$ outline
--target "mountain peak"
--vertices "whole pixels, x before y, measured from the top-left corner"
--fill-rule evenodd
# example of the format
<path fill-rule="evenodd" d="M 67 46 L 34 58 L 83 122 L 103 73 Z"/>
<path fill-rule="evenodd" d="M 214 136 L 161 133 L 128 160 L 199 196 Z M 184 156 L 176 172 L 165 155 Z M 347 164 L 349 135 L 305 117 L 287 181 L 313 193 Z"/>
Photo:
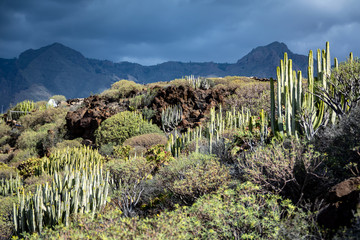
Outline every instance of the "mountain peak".
<path fill-rule="evenodd" d="M 57 42 L 54 43 L 50 45 L 46 46 L 45 46 L 35 50 L 33 49 L 26 50 L 26 51 L 20 54 L 18 61 L 20 68 L 24 68 L 28 66 L 33 60 L 38 58 L 44 55 L 48 55 L 51 58 L 63 58 L 72 59 L 76 58 L 79 59 L 83 59 L 85 58 L 81 53 L 62 44 Z"/>
<path fill-rule="evenodd" d="M 244 57 L 237 61 L 236 65 L 244 68 L 244 72 L 246 76 L 268 77 L 272 77 L 276 76 L 276 67 L 280 65 L 280 61 L 283 57 L 285 52 L 289 53 L 288 54 L 289 58 L 293 59 L 293 66 L 295 70 L 304 70 L 307 63 L 307 57 L 305 56 L 295 54 L 289 50 L 286 44 L 281 42 L 276 41 L 264 46 L 257 47 L 253 49 Z"/>

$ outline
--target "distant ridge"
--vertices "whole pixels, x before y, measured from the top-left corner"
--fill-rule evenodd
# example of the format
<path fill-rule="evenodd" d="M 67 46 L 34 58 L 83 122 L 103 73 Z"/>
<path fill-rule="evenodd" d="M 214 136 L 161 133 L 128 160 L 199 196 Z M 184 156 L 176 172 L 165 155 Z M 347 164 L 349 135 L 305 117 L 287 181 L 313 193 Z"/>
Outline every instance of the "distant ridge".
<path fill-rule="evenodd" d="M 54 43 L 36 50 L 30 49 L 23 52 L 17 59 L 0 59 L 0 107 L 8 108 L 10 104 L 14 105 L 18 102 L 26 99 L 30 99 L 35 101 L 46 100 L 52 95 L 59 94 L 64 95 L 68 98 L 86 97 L 93 93 L 99 93 L 108 88 L 119 79 L 131 79 L 143 84 L 159 81 L 168 81 L 188 75 L 203 76 L 216 76 L 220 77 L 229 75 L 250 76 L 265 78 L 275 77 L 277 67 L 285 51 L 293 61 L 293 68 L 305 72 L 307 65 L 307 56 L 292 53 L 284 43 L 274 42 L 266 46 L 257 47 L 234 64 L 209 62 L 201 63 L 187 63 L 171 61 L 152 66 L 143 66 L 136 63 L 124 62 L 116 63 L 106 60 L 88 59 L 79 52 L 60 43 Z"/>

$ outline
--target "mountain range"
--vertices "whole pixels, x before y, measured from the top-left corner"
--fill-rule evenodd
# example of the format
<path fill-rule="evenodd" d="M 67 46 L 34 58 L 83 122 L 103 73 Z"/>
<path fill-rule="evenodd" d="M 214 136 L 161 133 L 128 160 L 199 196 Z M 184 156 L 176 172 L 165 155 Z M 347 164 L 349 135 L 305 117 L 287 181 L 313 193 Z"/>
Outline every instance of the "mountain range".
<path fill-rule="evenodd" d="M 143 66 L 137 63 L 123 62 L 116 63 L 106 60 L 89 59 L 77 51 L 59 43 L 55 43 L 35 50 L 30 49 L 20 54 L 18 58 L 10 59 L 0 58 L 0 106 L 3 111 L 21 101 L 27 99 L 36 101 L 46 100 L 53 95 L 63 95 L 67 98 L 86 97 L 93 93 L 99 93 L 108 88 L 115 82 L 121 79 L 129 79 L 143 84 L 160 81 L 168 81 L 185 76 L 190 75 L 210 77 L 220 77 L 232 75 L 243 76 L 255 76 L 261 78 L 276 77 L 276 69 L 285 51 L 288 53 L 289 58 L 293 59 L 293 68 L 306 74 L 307 62 L 307 56 L 292 53 L 284 43 L 274 42 L 268 45 L 255 48 L 235 63 L 222 63 L 206 62 L 202 63 L 190 62 L 186 63 L 182 62 L 171 61 L 151 66 Z"/>

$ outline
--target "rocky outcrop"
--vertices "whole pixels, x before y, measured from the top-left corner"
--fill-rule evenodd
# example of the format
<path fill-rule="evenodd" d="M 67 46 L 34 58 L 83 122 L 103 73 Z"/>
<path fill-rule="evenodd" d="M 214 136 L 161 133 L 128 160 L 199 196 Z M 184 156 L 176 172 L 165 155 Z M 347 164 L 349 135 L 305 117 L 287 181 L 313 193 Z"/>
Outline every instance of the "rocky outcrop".
<path fill-rule="evenodd" d="M 119 112 L 123 111 L 127 109 L 127 102 L 110 102 L 109 99 L 100 98 L 99 96 L 92 96 L 83 100 L 81 107 L 73 111 L 69 111 L 66 117 L 66 122 L 68 133 L 70 138 L 74 138 L 81 137 L 85 139 L 90 139 L 92 142 L 94 139 L 94 133 L 96 129 L 100 126 L 101 122 L 115 114 Z M 69 99 L 69 104 L 77 102 Z"/>
<path fill-rule="evenodd" d="M 354 216 L 360 203 L 360 177 L 355 177 L 346 180 L 338 184 L 331 188 L 326 197 L 326 202 L 329 204 L 319 212 L 317 221 L 320 225 L 330 229 L 336 229 L 341 226 L 349 226 Z"/>
<path fill-rule="evenodd" d="M 161 114 L 162 110 L 171 105 L 180 104 L 183 110 L 183 119 L 179 125 L 180 130 L 184 130 L 190 127 L 191 128 L 201 125 L 206 120 L 205 116 L 209 113 L 211 107 L 217 106 L 219 103 L 223 103 L 225 97 L 233 93 L 233 91 L 219 88 L 220 89 L 210 89 L 206 90 L 198 89 L 182 86 L 170 86 L 166 88 L 158 88 L 157 93 L 149 107 L 155 110 L 155 115 L 152 119 L 153 123 L 154 123 L 161 127 Z M 69 100 L 68 103 L 74 110 L 68 112 L 66 118 L 68 134 L 70 138 L 75 138 L 80 137 L 94 141 L 94 133 L 101 123 L 101 122 L 119 112 L 124 111 L 129 109 L 129 103 L 128 99 L 122 99 L 118 100 L 112 99 L 102 98 L 98 96 L 92 96 L 83 100 Z"/>
<path fill-rule="evenodd" d="M 179 125 L 181 129 L 193 128 L 202 124 L 206 120 L 205 115 L 209 114 L 210 108 L 217 106 L 219 103 L 223 103 L 226 96 L 232 95 L 231 91 L 219 88 L 217 89 L 210 89 L 206 90 L 200 89 L 194 89 L 189 87 L 181 86 L 171 86 L 165 89 L 159 89 L 157 94 L 151 104 L 151 108 L 155 110 L 156 114 L 152 121 L 161 127 L 161 114 L 162 110 L 171 105 L 180 104 L 183 110 L 183 119 Z"/>

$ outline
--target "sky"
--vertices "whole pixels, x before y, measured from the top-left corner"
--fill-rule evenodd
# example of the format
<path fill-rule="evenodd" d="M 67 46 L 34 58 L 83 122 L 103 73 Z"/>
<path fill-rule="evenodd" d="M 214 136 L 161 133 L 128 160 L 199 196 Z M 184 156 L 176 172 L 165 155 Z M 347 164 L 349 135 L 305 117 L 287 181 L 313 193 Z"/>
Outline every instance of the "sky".
<path fill-rule="evenodd" d="M 117 62 L 124 61 L 135 62 L 144 65 L 153 65 L 167 61 L 233 63 L 258 46 L 264 46 L 274 41 L 284 42 L 292 52 L 307 55 L 309 50 L 324 49 L 326 40 L 330 42 L 331 58 L 336 57 L 343 62 L 352 50 L 355 56 L 360 56 L 360 0 L 354 0 L 31 0 L 0 0 L 0 58 L 11 58 L 18 57 L 20 53 L 30 48 L 35 49 L 58 42 L 81 52 L 86 57 Z"/>

